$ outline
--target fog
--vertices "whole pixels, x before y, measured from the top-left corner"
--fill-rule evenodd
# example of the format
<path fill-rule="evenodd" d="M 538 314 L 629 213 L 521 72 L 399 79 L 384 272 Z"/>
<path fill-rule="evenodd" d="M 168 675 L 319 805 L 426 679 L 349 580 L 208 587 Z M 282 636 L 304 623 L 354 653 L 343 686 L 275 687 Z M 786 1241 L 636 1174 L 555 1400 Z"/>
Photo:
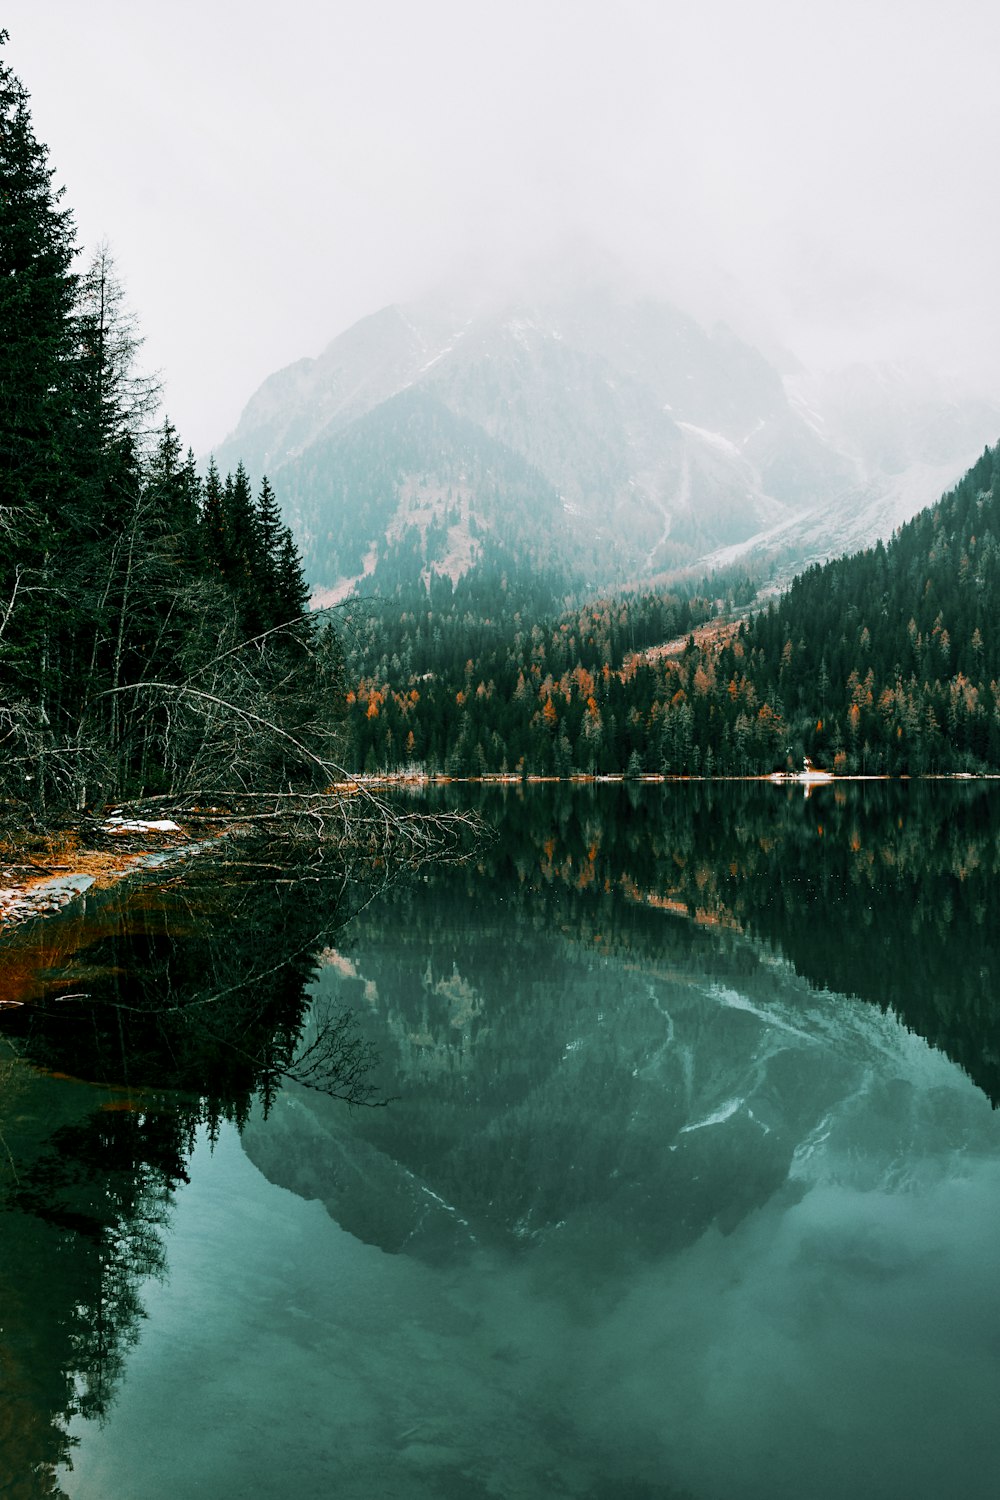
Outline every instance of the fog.
<path fill-rule="evenodd" d="M 229 432 L 249 394 L 269 371 L 320 349 L 348 323 L 390 301 L 414 299 L 435 288 L 506 278 L 524 261 L 554 260 L 570 274 L 581 245 L 707 321 L 723 317 L 770 349 L 783 345 L 810 365 L 911 356 L 993 392 L 999 391 L 1000 204 L 993 186 L 1000 136 L 994 74 L 1000 47 L 1000 11 L 982 1 L 854 0 L 821 9 L 786 0 L 709 0 L 697 7 L 668 0 L 366 0 L 287 0 L 281 8 L 251 0 L 176 0 L 171 6 L 121 5 L 120 0 L 6 0 L 7 59 L 31 92 L 33 117 L 87 248 L 107 237 L 146 336 L 145 362 L 163 373 L 166 406 L 185 439 L 202 452 Z"/>

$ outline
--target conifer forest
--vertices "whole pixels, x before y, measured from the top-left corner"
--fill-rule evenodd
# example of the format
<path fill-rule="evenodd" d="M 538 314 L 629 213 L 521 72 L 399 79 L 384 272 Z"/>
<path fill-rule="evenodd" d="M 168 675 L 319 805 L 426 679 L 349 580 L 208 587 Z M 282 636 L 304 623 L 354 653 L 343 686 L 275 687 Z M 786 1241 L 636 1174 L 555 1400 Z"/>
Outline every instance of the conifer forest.
<path fill-rule="evenodd" d="M 371 771 L 422 763 L 454 773 L 760 775 L 801 765 L 803 756 L 836 773 L 908 775 L 994 770 L 1000 767 L 1000 449 L 989 450 L 952 491 L 875 548 L 807 570 L 780 596 L 750 613 L 738 603 L 754 588 L 744 573 L 558 607 L 553 586 L 528 593 L 508 579 L 499 561 L 475 583 L 433 580 L 429 592 L 397 588 L 395 597 L 359 611 L 349 645 L 348 721 L 353 761 Z"/>
<path fill-rule="evenodd" d="M 241 791 L 318 778 L 338 704 L 340 657 L 336 639 L 310 621 L 299 553 L 266 477 L 254 488 L 242 465 L 223 477 L 210 465 L 203 479 L 169 419 L 154 427 L 157 385 L 136 370 L 141 341 L 106 246 L 81 270 L 72 212 L 64 205 L 45 148 L 34 134 L 26 89 L 5 61 L 0 61 L 0 795 L 14 815 L 48 817 L 138 795 L 179 795 L 204 787 Z"/>

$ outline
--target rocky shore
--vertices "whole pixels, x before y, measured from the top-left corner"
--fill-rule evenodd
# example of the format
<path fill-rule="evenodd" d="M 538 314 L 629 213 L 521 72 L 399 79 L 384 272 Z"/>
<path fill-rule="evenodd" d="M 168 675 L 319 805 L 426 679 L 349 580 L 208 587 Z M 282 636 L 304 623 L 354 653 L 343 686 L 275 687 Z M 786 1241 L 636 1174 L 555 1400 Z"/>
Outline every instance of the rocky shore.
<path fill-rule="evenodd" d="M 204 842 L 173 822 L 128 821 L 113 817 L 89 831 L 92 836 L 86 845 L 76 833 L 55 834 L 42 840 L 8 839 L 0 847 L 0 932 L 26 921 L 57 913 L 89 889 L 107 887 L 136 870 L 183 858 Z"/>

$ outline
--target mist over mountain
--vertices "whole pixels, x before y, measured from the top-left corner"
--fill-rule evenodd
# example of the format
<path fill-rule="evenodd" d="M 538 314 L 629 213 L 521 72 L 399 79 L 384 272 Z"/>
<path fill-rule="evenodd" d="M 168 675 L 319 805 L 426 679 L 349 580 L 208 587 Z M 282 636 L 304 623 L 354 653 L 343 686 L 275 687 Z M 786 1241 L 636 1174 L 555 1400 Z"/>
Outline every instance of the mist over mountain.
<path fill-rule="evenodd" d="M 1000 408 L 901 367 L 860 367 L 821 377 L 779 366 L 724 325 L 710 330 L 666 302 L 601 283 L 564 291 L 552 288 L 478 307 L 435 300 L 414 307 L 388 306 L 346 329 L 317 358 L 301 360 L 269 377 L 249 401 L 234 433 L 215 453 L 223 471 L 241 455 L 251 471 L 273 478 L 302 546 L 309 575 L 319 592 L 349 588 L 350 581 L 404 566 L 458 578 L 491 547 L 514 564 L 556 567 L 581 584 L 606 585 L 634 581 L 710 559 L 721 564 L 743 555 L 792 563 L 818 560 L 886 536 L 956 479 L 1000 428 Z"/>

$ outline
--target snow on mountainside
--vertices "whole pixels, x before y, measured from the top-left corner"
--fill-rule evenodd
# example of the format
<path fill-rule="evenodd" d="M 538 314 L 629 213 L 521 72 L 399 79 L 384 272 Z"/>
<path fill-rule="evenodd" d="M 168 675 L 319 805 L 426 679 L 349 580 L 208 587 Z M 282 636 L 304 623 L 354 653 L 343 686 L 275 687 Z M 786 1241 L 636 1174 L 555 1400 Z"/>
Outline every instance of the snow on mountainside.
<path fill-rule="evenodd" d="M 835 508 L 824 504 L 772 526 L 743 541 L 711 551 L 701 561 L 708 571 L 729 567 L 741 561 L 749 565 L 766 561 L 777 568 L 779 577 L 788 577 L 808 566 L 865 549 L 879 539 L 887 540 L 899 527 L 954 486 L 958 476 L 972 466 L 986 444 L 979 444 L 959 462 L 934 465 L 916 462 L 897 474 L 883 474 L 842 494 Z"/>
<path fill-rule="evenodd" d="M 884 365 L 851 367 L 821 379 L 798 377 L 789 382 L 791 399 L 854 462 L 859 479 L 838 496 L 835 506 L 824 502 L 736 544 L 717 549 L 704 560 L 710 568 L 724 567 L 739 561 L 776 560 L 783 575 L 889 538 L 895 530 L 951 488 L 1000 434 L 1000 414 L 996 406 L 912 368 Z"/>
<path fill-rule="evenodd" d="M 280 492 L 315 585 L 326 590 L 392 565 L 397 573 L 463 572 L 491 546 L 516 564 L 553 566 L 592 583 L 609 584 L 699 562 L 776 552 L 789 559 L 843 551 L 883 536 L 950 485 L 1000 429 L 1000 410 L 895 369 L 856 369 L 834 379 L 784 378 L 759 352 L 724 328 L 709 332 L 669 305 L 593 289 L 471 315 L 434 305 L 386 308 L 349 328 L 316 359 L 302 360 L 264 381 L 216 457 L 224 471 L 242 457 L 252 475 L 267 472 Z"/>

